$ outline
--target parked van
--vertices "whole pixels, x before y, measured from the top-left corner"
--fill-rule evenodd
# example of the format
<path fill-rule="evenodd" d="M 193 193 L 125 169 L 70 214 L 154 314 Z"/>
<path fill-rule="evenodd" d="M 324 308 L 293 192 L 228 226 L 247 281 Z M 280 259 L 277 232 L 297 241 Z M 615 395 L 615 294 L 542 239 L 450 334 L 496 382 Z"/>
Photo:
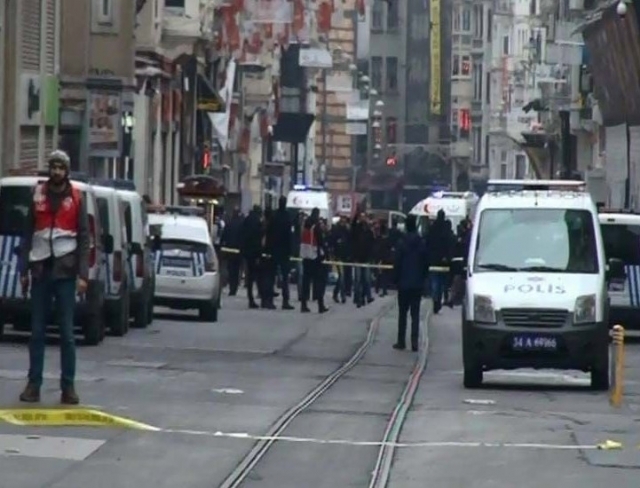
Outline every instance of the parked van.
<path fill-rule="evenodd" d="M 219 264 L 212 242 L 207 222 L 202 217 L 162 214 L 150 214 L 150 224 L 161 226 L 160 243 L 155 253 L 156 278 L 157 282 L 154 301 L 156 305 L 180 310 L 197 309 L 201 320 L 211 322 L 217 322 L 221 299 Z"/>
<path fill-rule="evenodd" d="M 46 176 L 11 176 L 0 179 L 0 333 L 5 324 L 13 324 L 14 328 L 21 331 L 30 331 L 30 317 L 28 296 L 22 294 L 18 265 L 19 247 L 22 243 L 27 216 L 33 200 L 33 192 L 38 183 L 46 181 Z M 86 344 L 97 345 L 104 337 L 103 307 L 104 303 L 104 278 L 99 258 L 102 254 L 101 225 L 95 194 L 91 186 L 83 182 L 72 180 L 72 184 L 80 191 L 87 207 L 90 233 L 90 247 L 88 287 L 86 294 L 78 299 L 76 314 L 76 327 L 81 328 Z"/>
<path fill-rule="evenodd" d="M 599 218 L 605 251 L 608 261 L 616 260 L 625 271 L 616 278 L 612 278 L 608 284 L 608 291 L 611 303 L 609 321 L 610 326 L 619 324 L 628 329 L 640 329 L 640 214 L 622 210 L 600 209 Z"/>
<path fill-rule="evenodd" d="M 132 279 L 130 275 L 128 245 L 125 221 L 125 213 L 124 204 L 118 192 L 113 188 L 93 185 L 93 188 L 96 196 L 98 211 L 102 225 L 103 255 L 102 263 L 104 278 L 105 307 L 104 312 L 106 326 L 113 335 L 122 336 L 126 334 L 129 328 L 130 314 L 130 290 Z"/>
<path fill-rule="evenodd" d="M 130 315 L 133 319 L 133 326 L 139 328 L 145 327 L 152 322 L 153 314 L 153 292 L 155 285 L 155 278 L 153 266 L 153 257 L 149 235 L 146 205 L 141 196 L 136 191 L 116 189 L 123 202 L 124 216 L 126 232 L 126 240 L 129 244 L 128 255 L 129 276 L 131 277 L 130 296 Z"/>
<path fill-rule="evenodd" d="M 609 343 L 607 282 L 618 278 L 622 270 L 614 261 L 607 262 L 596 208 L 583 182 L 563 181 L 496 180 L 488 182 L 488 190 L 480 200 L 473 227 L 469 251 L 466 294 L 462 314 L 462 343 L 465 387 L 472 388 L 482 384 L 484 371 L 496 369 L 537 368 L 572 369 L 590 372 L 592 389 L 605 390 L 609 387 Z"/>

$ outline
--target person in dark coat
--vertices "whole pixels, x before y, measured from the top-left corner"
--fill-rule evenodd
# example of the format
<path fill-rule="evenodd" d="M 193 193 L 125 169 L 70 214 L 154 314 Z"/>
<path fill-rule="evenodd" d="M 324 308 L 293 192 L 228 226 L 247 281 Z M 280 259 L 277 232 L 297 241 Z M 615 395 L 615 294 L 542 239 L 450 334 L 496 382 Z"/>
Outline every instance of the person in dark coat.
<path fill-rule="evenodd" d="M 419 346 L 420 303 L 422 296 L 423 285 L 427 276 L 429 262 L 425 242 L 418 234 L 416 230 L 416 217 L 410 214 L 405 221 L 406 234 L 399 243 L 396 250 L 393 270 L 394 274 L 394 280 L 398 290 L 398 333 L 397 342 L 392 346 L 396 349 L 403 351 L 406 347 L 407 315 L 410 311 L 411 319 L 411 346 L 413 351 L 417 351 Z"/>
<path fill-rule="evenodd" d="M 261 210 L 259 206 L 255 206 L 243 222 L 241 234 L 241 255 L 245 263 L 247 292 L 249 301 L 249 308 L 255 309 L 259 307 L 254 298 L 253 291 L 253 285 L 256 284 L 259 294 L 262 281 L 260 273 L 260 262 L 262 254 L 262 248 L 263 232 L 261 218 Z"/>
<path fill-rule="evenodd" d="M 451 229 L 447 224 L 444 211 L 439 209 L 436 219 L 430 227 L 427 236 L 427 246 L 429 254 L 429 263 L 430 267 L 442 267 L 449 266 L 452 249 Z M 436 315 L 441 309 L 446 283 L 447 274 L 439 271 L 432 271 L 429 274 L 431 296 L 433 300 L 433 311 Z"/>
<path fill-rule="evenodd" d="M 229 282 L 229 296 L 235 296 L 238 290 L 242 260 L 239 251 L 241 244 L 241 235 L 243 220 L 240 210 L 236 207 L 233 212 L 228 224 L 224 228 L 221 238 L 221 247 L 234 249 L 239 252 L 226 252 L 221 254 L 227 265 L 227 270 Z"/>
<path fill-rule="evenodd" d="M 275 277 L 279 274 L 281 278 L 281 282 L 283 302 L 282 308 L 285 310 L 291 310 L 294 308 L 290 303 L 289 281 L 290 265 L 293 243 L 293 222 L 286 208 L 287 197 L 282 196 L 279 200 L 279 205 L 278 209 L 272 216 L 268 223 L 266 233 L 267 248 L 266 252 L 270 254 L 271 258 L 271 263 L 269 289 L 273 289 Z M 273 306 L 273 299 L 271 302 Z"/>
<path fill-rule="evenodd" d="M 350 258 L 349 245 L 349 230 L 347 218 L 343 216 L 336 225 L 331 228 L 330 233 L 331 248 L 334 258 L 339 262 L 348 262 Z M 347 295 L 345 265 L 337 265 L 338 278 L 333 291 L 333 299 L 336 303 L 340 302 L 345 303 Z"/>
<path fill-rule="evenodd" d="M 303 273 L 302 280 L 302 289 L 301 312 L 306 313 L 310 312 L 308 305 L 308 301 L 312 298 L 318 300 L 318 309 L 319 313 L 323 313 L 329 310 L 324 306 L 324 297 L 318 293 L 320 273 L 320 268 L 324 266 L 323 262 L 325 257 L 324 252 L 326 245 L 325 237 L 321 229 L 318 208 L 313 208 L 310 216 L 305 220 L 302 233 L 312 236 L 313 243 L 305 242 L 305 238 L 301 239 L 301 247 L 302 269 Z"/>
<path fill-rule="evenodd" d="M 364 264 L 371 264 L 373 259 L 373 255 L 375 236 L 366 215 L 363 213 L 354 217 L 351 228 L 352 258 L 355 263 Z M 373 301 L 371 294 L 370 269 L 365 266 L 354 266 L 354 302 L 358 308 Z"/>

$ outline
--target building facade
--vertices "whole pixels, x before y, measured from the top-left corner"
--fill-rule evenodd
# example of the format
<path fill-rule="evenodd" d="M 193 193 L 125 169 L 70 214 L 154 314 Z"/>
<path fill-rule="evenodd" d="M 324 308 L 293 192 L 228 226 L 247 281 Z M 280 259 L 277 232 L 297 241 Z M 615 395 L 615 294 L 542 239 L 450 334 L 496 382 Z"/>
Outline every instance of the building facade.
<path fill-rule="evenodd" d="M 0 33 L 2 49 L 2 109 L 0 113 L 2 171 L 19 168 L 35 168 L 44 165 L 47 152 L 57 145 L 58 117 L 58 76 L 59 72 L 61 0 L 8 0 L 0 9 Z"/>
<path fill-rule="evenodd" d="M 60 146 L 70 154 L 73 168 L 97 177 L 110 178 L 118 177 L 123 178 L 132 176 L 133 164 L 130 139 L 125 136 L 126 119 L 133 116 L 135 83 L 134 74 L 134 55 L 135 3 L 122 0 L 67 0 L 61 3 L 62 12 L 61 59 L 61 75 Z"/>
<path fill-rule="evenodd" d="M 591 125 L 583 123 L 588 98 L 581 85 L 584 79 L 584 46 L 577 29 L 585 13 L 583 0 L 572 0 L 565 2 L 552 2 L 545 0 L 502 0 L 494 3 L 494 33 L 491 59 L 490 122 L 489 152 L 490 176 L 495 178 L 564 177 L 587 170 L 586 158 L 590 161 L 593 133 Z"/>
<path fill-rule="evenodd" d="M 359 69 L 366 69 L 369 89 L 362 97 L 369 100 L 369 130 L 367 140 L 356 138 L 355 153 L 360 166 L 357 189 L 367 192 L 370 206 L 374 208 L 407 210 L 433 190 L 452 186 L 451 121 L 452 6 L 450 2 L 413 0 L 399 0 L 394 2 L 376 1 L 368 9 L 366 22 L 359 23 L 359 29 L 366 28 L 366 34 L 360 33 L 359 38 L 368 49 L 359 49 Z"/>

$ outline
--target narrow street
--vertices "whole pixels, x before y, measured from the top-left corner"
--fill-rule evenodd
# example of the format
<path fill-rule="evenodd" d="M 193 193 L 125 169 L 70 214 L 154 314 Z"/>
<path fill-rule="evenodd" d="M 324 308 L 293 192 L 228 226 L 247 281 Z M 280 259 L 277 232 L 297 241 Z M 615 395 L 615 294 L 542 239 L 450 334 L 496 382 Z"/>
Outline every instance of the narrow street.
<path fill-rule="evenodd" d="M 158 315 L 149 330 L 133 331 L 123 339 L 109 338 L 99 348 L 80 347 L 79 391 L 85 407 L 136 420 L 159 430 L 150 431 L 112 427 L 27 427 L 0 423 L 1 488 L 168 487 L 316 487 L 371 486 L 372 472 L 380 467 L 381 440 L 386 439 L 393 459 L 386 481 L 391 488 L 427 486 L 502 488 L 550 486 L 560 480 L 567 488 L 600 487 L 610 483 L 632 487 L 636 467 L 640 465 L 634 423 L 638 405 L 640 360 L 633 343 L 627 350 L 627 403 L 618 411 L 609 406 L 607 395 L 588 391 L 586 374 L 539 371 L 496 372 L 488 374 L 485 388 L 465 391 L 461 384 L 459 310 L 445 310 L 423 325 L 423 342 L 428 344 L 427 371 L 414 377 L 421 354 L 393 350 L 396 310 L 392 298 L 381 299 L 362 309 L 339 305 L 325 315 L 278 311 L 248 311 L 243 298 L 227 298 L 220 323 L 212 325 L 197 322 L 188 315 Z M 13 401 L 22 385 L 26 363 L 25 340 L 10 335 L 0 347 L 0 389 L 4 408 L 22 407 Z M 419 387 L 406 419 L 398 418 L 397 426 L 402 428 L 398 442 L 385 436 L 403 392 L 414 379 Z M 54 343 L 49 349 L 47 383 L 42 407 L 57 408 L 57 350 Z M 624 449 L 597 449 L 607 440 L 622 443 Z M 269 433 L 289 415 L 283 429 Z M 309 393 L 324 384 L 311 398 Z"/>

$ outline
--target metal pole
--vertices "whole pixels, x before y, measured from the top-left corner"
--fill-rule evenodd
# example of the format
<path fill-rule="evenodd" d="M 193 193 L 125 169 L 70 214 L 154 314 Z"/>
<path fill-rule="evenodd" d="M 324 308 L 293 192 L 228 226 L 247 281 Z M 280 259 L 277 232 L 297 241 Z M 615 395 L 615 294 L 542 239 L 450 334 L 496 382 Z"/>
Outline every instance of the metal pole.
<path fill-rule="evenodd" d="M 629 209 L 631 207 L 630 203 L 631 189 L 631 164 L 630 160 L 631 152 L 631 142 L 630 127 L 628 117 L 625 118 L 626 142 L 627 174 L 625 182 L 625 192 L 624 203 L 625 209 Z"/>
<path fill-rule="evenodd" d="M 326 164 L 326 153 L 327 131 L 327 107 L 328 103 L 327 84 L 327 69 L 325 68 L 322 73 L 323 94 L 321 119 L 322 121 L 322 138 L 321 157 L 322 159 L 321 164 Z"/>

